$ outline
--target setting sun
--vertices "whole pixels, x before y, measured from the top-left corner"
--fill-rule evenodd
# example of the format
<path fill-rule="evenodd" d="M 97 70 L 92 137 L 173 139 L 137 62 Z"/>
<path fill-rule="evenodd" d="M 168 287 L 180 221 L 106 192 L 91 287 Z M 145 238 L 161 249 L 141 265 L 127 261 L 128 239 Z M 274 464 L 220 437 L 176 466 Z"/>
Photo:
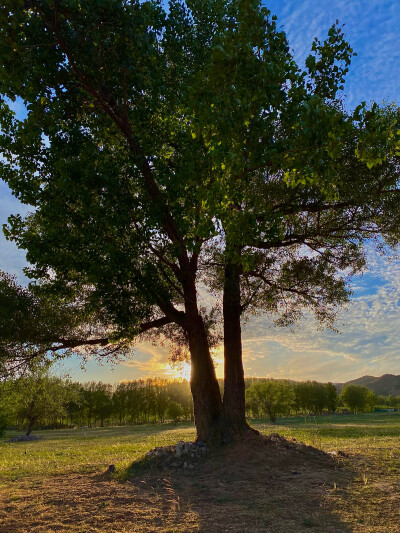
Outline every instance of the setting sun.
<path fill-rule="evenodd" d="M 183 362 L 179 364 L 179 366 L 174 365 L 176 366 L 169 365 L 170 369 L 169 368 L 168 374 L 173 378 L 181 378 L 190 381 L 191 373 L 191 366 L 189 362 L 183 361 Z"/>

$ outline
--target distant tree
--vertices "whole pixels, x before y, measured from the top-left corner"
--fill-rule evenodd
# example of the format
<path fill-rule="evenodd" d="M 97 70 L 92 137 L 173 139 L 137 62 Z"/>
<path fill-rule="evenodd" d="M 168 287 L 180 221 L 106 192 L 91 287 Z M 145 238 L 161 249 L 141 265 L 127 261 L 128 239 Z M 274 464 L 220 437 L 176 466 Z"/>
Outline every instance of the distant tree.
<path fill-rule="evenodd" d="M 175 401 L 170 401 L 168 405 L 167 412 L 167 414 L 168 418 L 175 422 L 177 422 L 180 420 L 184 413 L 183 409 L 180 403 L 179 403 Z"/>
<path fill-rule="evenodd" d="M 325 409 L 331 412 L 335 412 L 337 405 L 337 394 L 336 387 L 331 383 L 327 383 L 325 384 L 314 381 L 309 381 L 305 382 L 299 382 L 294 385 L 295 401 L 296 409 L 305 412 L 311 412 L 317 414 L 322 414 L 323 410 Z"/>
<path fill-rule="evenodd" d="M 112 395 L 112 385 L 99 382 L 96 385 L 94 391 L 94 413 L 95 419 L 100 421 L 100 426 L 103 427 L 105 420 L 109 418 L 112 414 L 113 410 Z"/>
<path fill-rule="evenodd" d="M 338 400 L 338 396 L 336 387 L 330 382 L 329 382 L 325 384 L 326 396 L 326 401 L 325 406 L 328 411 L 332 413 L 336 412 Z"/>
<path fill-rule="evenodd" d="M 4 382 L 0 382 L 0 436 L 3 436 L 5 432 L 9 426 L 11 417 L 15 409 L 13 409 L 14 406 L 15 396 L 12 389 L 12 384 L 9 380 Z"/>
<path fill-rule="evenodd" d="M 190 389 L 190 384 L 186 381 L 171 381 L 166 386 L 169 396 L 172 401 L 175 401 L 181 405 L 183 409 L 183 415 L 186 420 L 193 420 L 193 400 L 192 395 Z"/>
<path fill-rule="evenodd" d="M 283 381 L 268 380 L 263 382 L 254 383 L 246 392 L 249 401 L 253 402 L 263 411 L 267 414 L 271 422 L 275 423 L 278 416 L 283 416 L 289 414 L 294 402 L 294 394 L 292 386 L 290 384 Z"/>
<path fill-rule="evenodd" d="M 113 412 L 117 419 L 120 425 L 125 420 L 127 405 L 127 389 L 126 382 L 120 382 L 116 387 L 113 393 L 112 398 L 113 408 Z"/>
<path fill-rule="evenodd" d="M 63 382 L 61 378 L 49 375 L 45 370 L 36 370 L 27 375 L 15 381 L 14 385 L 16 397 L 15 404 L 17 414 L 26 424 L 26 436 L 30 435 L 34 427 L 47 419 L 53 420 L 65 415 L 66 391 Z"/>
<path fill-rule="evenodd" d="M 359 413 L 371 410 L 376 404 L 377 400 L 375 393 L 364 386 L 353 385 L 352 384 L 343 386 L 341 394 L 341 398 L 345 406 L 355 413 Z"/>
<path fill-rule="evenodd" d="M 84 413 L 84 409 L 83 400 L 81 392 L 81 384 L 77 382 L 66 380 L 64 384 L 66 391 L 66 397 L 65 410 L 66 414 L 69 419 L 69 423 L 72 427 L 73 424 L 78 424 L 82 425 L 83 421 Z"/>

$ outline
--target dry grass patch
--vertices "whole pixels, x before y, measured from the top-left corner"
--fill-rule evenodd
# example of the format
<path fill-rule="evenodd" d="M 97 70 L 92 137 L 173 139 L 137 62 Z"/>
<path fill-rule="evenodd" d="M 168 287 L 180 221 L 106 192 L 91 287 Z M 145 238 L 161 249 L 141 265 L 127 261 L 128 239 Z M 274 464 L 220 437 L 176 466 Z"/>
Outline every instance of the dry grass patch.
<path fill-rule="evenodd" d="M 227 533 L 231 532 L 296 533 L 311 531 L 318 533 L 400 533 L 400 450 L 398 446 L 400 431 L 400 415 L 367 415 L 357 417 L 322 417 L 312 421 L 303 419 L 283 420 L 277 427 L 261 422 L 256 426 L 266 433 L 276 432 L 285 435 L 288 439 L 246 440 L 233 447 L 227 447 L 212 455 L 193 472 L 175 471 L 156 471 L 138 474 L 124 484 L 117 479 L 127 478 L 126 470 L 133 459 L 140 457 L 151 448 L 194 438 L 193 426 L 147 426 L 132 428 L 109 428 L 80 431 L 42 432 L 43 440 L 27 444 L 0 442 L 0 533 L 105 532 L 178 533 L 188 532 Z M 301 441 L 316 446 L 325 452 L 341 450 L 346 454 L 333 457 L 312 448 L 299 445 Z M 109 464 L 116 464 L 117 472 L 113 479 L 104 475 Z"/>
<path fill-rule="evenodd" d="M 272 532 L 277 533 L 309 531 L 310 527 L 319 532 L 350 532 L 331 511 L 326 500 L 326 492 L 338 479 L 347 481 L 347 474 L 336 467 L 336 463 L 328 456 L 316 450 L 280 439 L 268 439 L 252 436 L 234 447 L 226 448 L 212 455 L 193 473 L 178 471 L 157 471 L 137 476 L 125 484 L 110 480 L 103 475 L 69 475 L 52 477 L 40 482 L 31 481 L 9 482 L 3 489 L 0 504 L 1 531 L 40 532 L 70 531 L 75 532 L 174 532 Z"/>

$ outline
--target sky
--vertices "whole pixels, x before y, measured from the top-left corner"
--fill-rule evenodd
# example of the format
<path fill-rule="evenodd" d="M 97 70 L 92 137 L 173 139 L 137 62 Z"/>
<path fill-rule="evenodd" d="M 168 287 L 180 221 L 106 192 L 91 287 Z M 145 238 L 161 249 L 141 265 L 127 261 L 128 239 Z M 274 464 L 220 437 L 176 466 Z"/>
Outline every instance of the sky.
<path fill-rule="evenodd" d="M 367 374 L 379 376 L 385 373 L 400 374 L 400 347 L 398 332 L 400 325 L 400 260 L 389 261 L 372 250 L 368 253 L 369 269 L 364 275 L 353 279 L 354 294 L 348 307 L 341 311 L 336 326 L 341 332 L 319 331 L 312 320 L 302 321 L 294 331 L 273 327 L 267 317 L 251 318 L 243 327 L 243 347 L 245 374 L 249 376 L 342 382 Z M 315 36 L 324 39 L 330 27 L 338 18 L 351 45 L 358 55 L 353 59 L 344 89 L 346 108 L 353 109 L 360 101 L 395 102 L 400 106 L 400 0 L 272 0 L 264 4 L 277 16 L 287 35 L 297 61 L 302 66 Z M 58 371 L 80 381 L 99 380 L 113 383 L 125 379 L 162 376 L 173 378 L 178 374 L 168 365 L 168 349 L 142 343 L 136 347 L 133 359 L 114 365 L 105 364 L 101 366 L 94 360 L 87 363 L 85 371 L 81 370 L 78 357 L 70 359 L 58 367 Z M 21 283 L 28 282 L 21 271 L 26 264 L 24 252 L 0 235 L 0 269 L 15 274 Z M 11 213 L 25 213 L 30 210 L 13 198 L 7 186 L 0 179 L 0 224 L 4 224 Z M 217 375 L 221 378 L 223 368 L 222 349 L 217 349 L 215 356 Z M 187 366 L 183 376 L 188 377 Z"/>

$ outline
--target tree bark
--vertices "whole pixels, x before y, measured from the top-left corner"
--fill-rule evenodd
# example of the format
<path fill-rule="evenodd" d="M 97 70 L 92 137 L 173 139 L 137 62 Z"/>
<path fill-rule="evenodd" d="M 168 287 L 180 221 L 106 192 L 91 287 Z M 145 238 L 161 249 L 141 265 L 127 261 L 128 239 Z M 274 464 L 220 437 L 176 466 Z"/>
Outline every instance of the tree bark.
<path fill-rule="evenodd" d="M 34 419 L 28 419 L 28 426 L 27 431 L 25 435 L 26 437 L 30 436 L 33 429 L 34 425 L 36 421 L 36 418 L 32 418 Z"/>
<path fill-rule="evenodd" d="M 188 333 L 191 358 L 191 378 L 190 382 L 193 399 L 196 430 L 198 439 L 209 443 L 214 442 L 218 439 L 218 435 L 222 409 L 222 403 L 221 396 L 213 362 L 211 356 L 206 332 L 202 318 L 199 314 L 198 316 L 188 320 Z"/>
<path fill-rule="evenodd" d="M 186 320 L 185 327 L 188 338 L 191 358 L 191 376 L 190 383 L 193 400 L 196 430 L 198 439 L 210 443 L 216 442 L 219 438 L 219 432 L 222 410 L 222 400 L 213 362 L 210 352 L 206 329 L 202 318 L 198 310 L 195 277 L 191 275 L 184 287 Z"/>
<path fill-rule="evenodd" d="M 240 265 L 228 261 L 225 267 L 225 274 L 223 300 L 224 342 L 224 372 L 223 423 L 225 430 L 225 439 L 229 440 L 249 429 L 245 416 L 245 386 L 242 356 L 241 319 L 240 269 Z"/>

